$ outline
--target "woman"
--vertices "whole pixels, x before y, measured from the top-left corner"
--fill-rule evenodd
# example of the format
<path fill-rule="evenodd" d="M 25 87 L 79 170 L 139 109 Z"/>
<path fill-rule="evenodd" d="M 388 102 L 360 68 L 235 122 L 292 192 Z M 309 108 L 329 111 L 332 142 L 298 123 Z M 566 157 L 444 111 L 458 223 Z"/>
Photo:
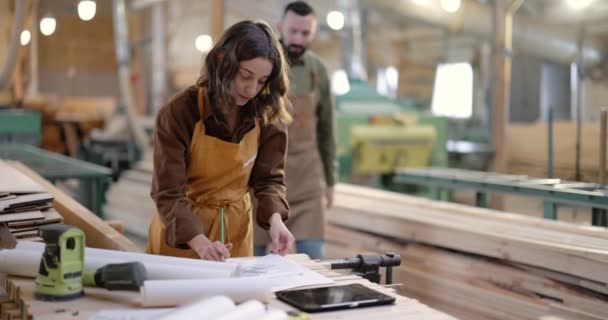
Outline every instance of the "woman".
<path fill-rule="evenodd" d="M 269 25 L 264 22 L 243 21 L 230 27 L 205 58 L 202 74 L 196 84 L 177 94 L 159 112 L 156 122 L 152 195 L 158 211 L 150 224 L 147 248 L 148 253 L 222 261 L 227 257 L 252 256 L 252 234 L 251 201 L 248 191 L 251 187 L 258 201 L 257 224 L 269 230 L 273 245 L 273 252 L 283 255 L 292 247 L 294 239 L 284 224 L 289 212 L 285 194 L 284 171 L 287 143 L 286 126 L 291 120 L 285 95 L 288 90 L 287 66 L 280 45 Z"/>

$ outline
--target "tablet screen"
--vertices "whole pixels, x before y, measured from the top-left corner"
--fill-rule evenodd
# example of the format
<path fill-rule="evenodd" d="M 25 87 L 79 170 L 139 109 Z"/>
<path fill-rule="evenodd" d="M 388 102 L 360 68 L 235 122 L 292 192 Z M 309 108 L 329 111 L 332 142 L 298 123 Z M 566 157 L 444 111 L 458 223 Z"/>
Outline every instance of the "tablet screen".
<path fill-rule="evenodd" d="M 384 304 L 393 303 L 395 298 L 359 284 L 351 284 L 351 285 L 306 289 L 277 292 L 277 297 L 281 300 L 298 308 L 307 312 L 324 311 Z"/>

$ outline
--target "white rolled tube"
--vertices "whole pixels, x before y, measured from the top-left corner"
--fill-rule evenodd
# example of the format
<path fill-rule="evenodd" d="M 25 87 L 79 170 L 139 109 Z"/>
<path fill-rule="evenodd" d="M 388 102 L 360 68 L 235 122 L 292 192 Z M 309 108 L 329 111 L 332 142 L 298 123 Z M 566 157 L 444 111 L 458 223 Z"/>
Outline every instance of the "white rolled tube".
<path fill-rule="evenodd" d="M 183 280 L 153 280 L 145 281 L 143 286 L 140 289 L 142 306 L 147 307 L 169 307 L 193 302 L 198 299 L 219 295 L 224 295 L 230 298 L 235 302 L 238 303 L 248 300 L 258 300 L 264 302 L 268 302 L 271 294 L 271 283 L 264 279 L 256 278 L 225 278 L 223 279 L 205 279 Z"/>
<path fill-rule="evenodd" d="M 258 301 L 251 300 L 253 301 L 248 301 L 238 306 L 235 310 L 220 317 L 216 320 L 240 320 L 244 319 L 253 320 L 260 320 L 264 319 L 266 313 L 264 305 Z"/>
<path fill-rule="evenodd" d="M 236 306 L 232 300 L 225 296 L 217 296 L 205 299 L 180 307 L 169 313 L 159 318 L 159 320 L 172 320 L 195 319 L 216 319 L 223 315 L 231 312 L 235 310 Z"/>
<path fill-rule="evenodd" d="M 147 273 L 147 279 L 152 280 L 194 279 L 207 279 L 230 278 L 236 270 L 229 265 L 225 269 L 184 266 L 165 263 L 146 262 L 142 262 L 146 269 Z M 25 277 L 36 277 L 42 254 L 36 250 L 6 249 L 0 251 L 0 272 Z M 92 272 L 108 264 L 129 262 L 134 260 L 127 260 L 93 257 L 85 257 L 85 271 Z"/>
<path fill-rule="evenodd" d="M 35 277 L 38 272 L 42 254 L 34 251 L 26 251 L 11 249 L 0 250 L 0 272 L 12 275 L 26 277 Z"/>
<path fill-rule="evenodd" d="M 85 250 L 85 258 L 88 257 L 111 259 L 118 261 L 125 262 L 137 261 L 142 262 L 151 262 L 183 266 L 204 268 L 208 269 L 215 268 L 225 270 L 229 268 L 236 270 L 238 264 L 236 263 L 211 261 L 195 259 L 173 257 L 133 252 L 122 251 L 91 248 L 87 247 Z M 20 250 L 38 251 L 41 255 L 44 250 L 44 243 L 29 241 L 19 241 L 15 249 Z"/>

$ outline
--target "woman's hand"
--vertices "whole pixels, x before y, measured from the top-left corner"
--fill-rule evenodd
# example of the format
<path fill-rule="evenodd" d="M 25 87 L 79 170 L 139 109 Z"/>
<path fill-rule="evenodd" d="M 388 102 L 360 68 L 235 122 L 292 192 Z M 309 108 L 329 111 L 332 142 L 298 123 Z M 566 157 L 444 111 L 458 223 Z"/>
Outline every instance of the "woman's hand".
<path fill-rule="evenodd" d="M 230 257 L 230 251 L 232 248 L 232 244 L 230 243 L 223 245 L 220 241 L 211 242 L 204 234 L 199 234 L 187 243 L 198 254 L 200 258 L 204 260 L 223 261 Z"/>
<path fill-rule="evenodd" d="M 293 236 L 287 228 L 283 222 L 280 213 L 273 213 L 270 219 L 270 225 L 269 234 L 271 238 L 272 242 L 272 253 L 282 255 L 282 256 L 287 254 L 293 246 L 295 240 Z"/>

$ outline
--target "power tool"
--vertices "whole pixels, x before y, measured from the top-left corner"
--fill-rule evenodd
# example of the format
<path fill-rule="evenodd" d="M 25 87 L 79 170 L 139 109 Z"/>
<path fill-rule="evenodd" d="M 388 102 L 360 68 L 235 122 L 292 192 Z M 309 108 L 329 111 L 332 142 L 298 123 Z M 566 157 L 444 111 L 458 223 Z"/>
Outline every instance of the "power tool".
<path fill-rule="evenodd" d="M 386 275 L 385 284 L 392 284 L 392 267 L 399 266 L 401 263 L 401 259 L 400 255 L 391 253 L 385 253 L 384 255 L 368 254 L 360 254 L 353 258 L 330 260 L 322 261 L 330 264 L 332 269 L 352 269 L 354 274 L 367 279 L 372 282 L 380 284 L 381 277 L 379 267 L 386 267 Z"/>
<path fill-rule="evenodd" d="M 111 290 L 139 291 L 139 290 L 143 283 L 147 278 L 147 272 L 144 265 L 140 262 L 128 262 L 126 263 L 109 264 L 100 268 L 93 272 L 85 271 L 83 278 L 83 284 L 86 286 L 96 286 Z"/>
<path fill-rule="evenodd" d="M 39 267 L 39 271 L 35 281 L 36 285 L 35 296 L 40 299 L 45 300 L 68 300 L 83 296 L 84 292 L 82 288 L 82 277 L 84 265 L 84 257 L 85 235 L 80 229 L 68 225 L 60 224 L 54 224 L 45 226 L 39 228 L 39 235 L 46 243 Z"/>
<path fill-rule="evenodd" d="M 65 224 L 59 224 L 41 227 L 39 233 L 44 240 L 46 244 L 36 279 L 36 286 L 35 297 L 44 300 L 67 300 L 79 297 L 84 295 L 83 285 L 100 287 L 110 290 L 117 290 L 138 291 L 147 277 L 145 266 L 140 262 L 133 262 L 109 264 L 96 270 L 84 270 L 84 256 L 85 238 L 84 233 L 79 229 Z"/>

